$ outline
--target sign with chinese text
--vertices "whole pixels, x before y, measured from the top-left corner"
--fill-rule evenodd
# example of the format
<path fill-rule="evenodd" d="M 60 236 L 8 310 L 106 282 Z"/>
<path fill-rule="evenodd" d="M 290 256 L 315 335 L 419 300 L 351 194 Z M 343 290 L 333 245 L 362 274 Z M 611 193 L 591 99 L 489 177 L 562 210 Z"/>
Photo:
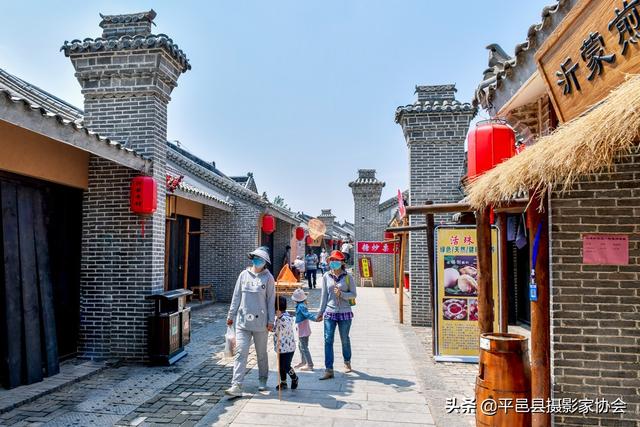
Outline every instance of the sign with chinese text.
<path fill-rule="evenodd" d="M 568 121 L 581 114 L 606 97 L 612 89 L 624 82 L 626 75 L 640 73 L 640 0 L 581 0 L 568 14 L 543 44 L 535 55 L 539 70 L 561 121 Z"/>
<path fill-rule="evenodd" d="M 583 236 L 583 264 L 608 265 L 628 265 L 629 261 L 629 244 L 627 235 L 599 234 L 587 234 Z"/>
<path fill-rule="evenodd" d="M 361 257 L 359 260 L 360 273 L 360 277 L 366 279 L 372 278 L 373 276 L 373 269 L 372 265 L 371 258 L 367 257 Z"/>
<path fill-rule="evenodd" d="M 436 352 L 434 357 L 436 361 L 478 362 L 479 353 L 478 298 L 478 270 L 476 236 L 476 226 L 438 226 L 435 231 L 435 266 L 436 276 L 434 293 L 435 298 L 435 322 Z M 491 231 L 492 247 L 493 290 L 494 310 L 494 330 L 499 330 L 498 321 L 500 317 L 499 281 L 498 232 L 494 226 Z"/>
<path fill-rule="evenodd" d="M 392 254 L 397 253 L 398 249 L 398 244 L 381 242 L 375 241 L 358 241 L 357 244 L 357 252 L 361 254 Z"/>
<path fill-rule="evenodd" d="M 406 207 L 404 203 L 404 198 L 402 193 L 399 188 L 397 194 L 398 204 L 398 208 L 399 218 L 402 219 L 406 216 Z"/>

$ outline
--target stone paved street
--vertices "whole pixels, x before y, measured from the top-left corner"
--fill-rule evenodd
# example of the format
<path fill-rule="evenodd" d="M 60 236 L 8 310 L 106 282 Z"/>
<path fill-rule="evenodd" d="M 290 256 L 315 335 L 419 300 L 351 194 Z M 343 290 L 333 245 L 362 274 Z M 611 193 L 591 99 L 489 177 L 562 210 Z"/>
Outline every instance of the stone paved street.
<path fill-rule="evenodd" d="M 327 381 L 318 381 L 323 365 L 322 323 L 312 323 L 311 350 L 316 369 L 313 373 L 299 372 L 301 379 L 298 390 L 288 390 L 282 393 L 282 401 L 278 400 L 278 393 L 272 388 L 268 393 L 251 395 L 248 399 L 224 400 L 200 422 L 198 426 L 227 425 L 238 427 L 253 425 L 371 426 L 431 426 L 435 425 L 426 397 L 418 378 L 417 368 L 407 346 L 404 335 L 396 323 L 387 295 L 394 292 L 389 289 L 359 288 L 357 307 L 351 335 L 353 354 L 352 360 L 354 372 L 347 374 L 341 373 L 342 363 L 339 341 L 336 337 L 336 379 Z M 314 291 L 310 306 L 315 309 L 318 291 Z M 272 372 L 269 383 L 273 387 L 276 383 L 276 379 Z M 270 359 L 273 370 L 276 356 L 271 352 Z M 257 372 L 252 372 L 250 376 L 255 379 Z M 294 362 L 299 361 L 296 354 Z"/>
<path fill-rule="evenodd" d="M 301 382 L 298 391 L 284 391 L 281 402 L 274 388 L 276 383 L 275 358 L 270 340 L 270 392 L 257 393 L 257 372 L 254 354 L 250 359 L 250 369 L 245 386 L 246 398 L 230 400 L 222 392 L 229 384 L 232 371 L 232 360 L 220 358 L 227 304 L 213 304 L 193 312 L 193 341 L 189 348 L 189 356 L 171 367 L 115 366 L 0 415 L 0 426 L 158 426 L 162 425 L 201 426 L 289 425 L 368 426 L 442 426 L 465 427 L 473 424 L 473 416 L 446 413 L 445 405 L 447 397 L 465 398 L 473 396 L 473 382 L 477 368 L 475 364 L 437 364 L 431 360 L 431 333 L 429 328 L 415 328 L 398 324 L 396 296 L 391 289 L 360 288 L 352 334 L 354 372 L 348 375 L 341 372 L 342 363 L 339 340 L 336 336 L 336 379 L 318 382 L 323 366 L 322 323 L 312 323 L 311 349 L 316 369 L 313 373 L 300 372 Z M 317 310 L 320 300 L 320 289 L 308 290 L 310 310 Z"/>

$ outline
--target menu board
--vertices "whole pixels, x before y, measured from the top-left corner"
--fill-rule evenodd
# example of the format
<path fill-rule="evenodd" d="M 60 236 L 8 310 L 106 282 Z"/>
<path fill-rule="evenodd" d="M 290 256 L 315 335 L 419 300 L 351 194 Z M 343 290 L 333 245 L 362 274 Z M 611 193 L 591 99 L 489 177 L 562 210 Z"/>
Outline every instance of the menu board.
<path fill-rule="evenodd" d="M 476 238 L 477 234 L 475 226 L 438 226 L 435 231 L 435 266 L 436 276 L 434 293 L 435 299 L 435 316 L 434 335 L 436 339 L 436 352 L 434 356 L 436 361 L 478 362 L 479 353 L 478 298 L 478 268 Z M 494 331 L 499 329 L 498 321 L 500 317 L 499 281 L 498 230 L 493 226 L 491 231 L 492 249 L 493 288 L 494 310 Z"/>

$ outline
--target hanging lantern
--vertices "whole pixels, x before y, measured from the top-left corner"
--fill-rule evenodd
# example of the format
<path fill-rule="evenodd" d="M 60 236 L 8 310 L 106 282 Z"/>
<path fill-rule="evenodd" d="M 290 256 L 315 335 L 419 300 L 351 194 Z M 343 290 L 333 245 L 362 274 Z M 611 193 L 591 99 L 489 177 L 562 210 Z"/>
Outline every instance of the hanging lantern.
<path fill-rule="evenodd" d="M 394 233 L 392 232 L 384 232 L 384 239 L 387 240 L 393 240 L 395 237 Z"/>
<path fill-rule="evenodd" d="M 276 228 L 275 219 L 276 218 L 271 215 L 264 215 L 262 219 L 262 231 L 267 234 L 272 234 L 275 230 Z"/>
<path fill-rule="evenodd" d="M 297 227 L 295 230 L 295 234 L 296 240 L 301 241 L 304 239 L 305 234 L 305 230 L 301 227 Z"/>
<path fill-rule="evenodd" d="M 152 177 L 146 176 L 139 176 L 132 179 L 130 187 L 130 210 L 135 214 L 143 216 L 141 220 L 142 236 L 144 238 L 144 216 L 151 215 L 157 210 L 157 186 L 156 182 Z"/>
<path fill-rule="evenodd" d="M 307 236 L 306 239 L 306 244 L 307 246 L 311 246 L 313 244 L 314 240 L 311 236 Z"/>
<path fill-rule="evenodd" d="M 343 242 L 342 240 L 338 240 L 337 245 L 339 246 L 337 247 L 341 247 L 343 243 Z"/>
<path fill-rule="evenodd" d="M 334 240 L 332 239 L 331 238 L 328 242 L 329 246 L 333 247 L 334 243 Z"/>
<path fill-rule="evenodd" d="M 489 120 L 477 123 L 475 128 L 469 133 L 468 140 L 468 178 L 472 179 L 491 169 L 503 161 L 512 157 L 515 155 L 515 134 L 512 128 L 503 121 Z"/>

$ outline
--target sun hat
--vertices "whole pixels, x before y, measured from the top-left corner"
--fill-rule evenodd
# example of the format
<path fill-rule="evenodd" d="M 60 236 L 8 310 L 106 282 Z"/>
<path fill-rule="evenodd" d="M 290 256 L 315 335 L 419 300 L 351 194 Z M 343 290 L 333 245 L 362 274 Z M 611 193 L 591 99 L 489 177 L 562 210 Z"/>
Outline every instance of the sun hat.
<path fill-rule="evenodd" d="M 248 257 L 251 259 L 255 257 L 261 258 L 269 264 L 271 264 L 270 257 L 268 252 L 268 248 L 264 246 L 261 246 L 256 249 L 248 254 Z"/>
<path fill-rule="evenodd" d="M 302 289 L 298 288 L 293 292 L 292 297 L 291 297 L 294 302 L 299 302 L 303 301 L 308 298 L 307 297 L 306 293 Z"/>
<path fill-rule="evenodd" d="M 338 250 L 333 250 L 330 255 L 327 259 L 329 261 L 334 260 L 344 262 L 345 260 L 344 254 Z"/>

